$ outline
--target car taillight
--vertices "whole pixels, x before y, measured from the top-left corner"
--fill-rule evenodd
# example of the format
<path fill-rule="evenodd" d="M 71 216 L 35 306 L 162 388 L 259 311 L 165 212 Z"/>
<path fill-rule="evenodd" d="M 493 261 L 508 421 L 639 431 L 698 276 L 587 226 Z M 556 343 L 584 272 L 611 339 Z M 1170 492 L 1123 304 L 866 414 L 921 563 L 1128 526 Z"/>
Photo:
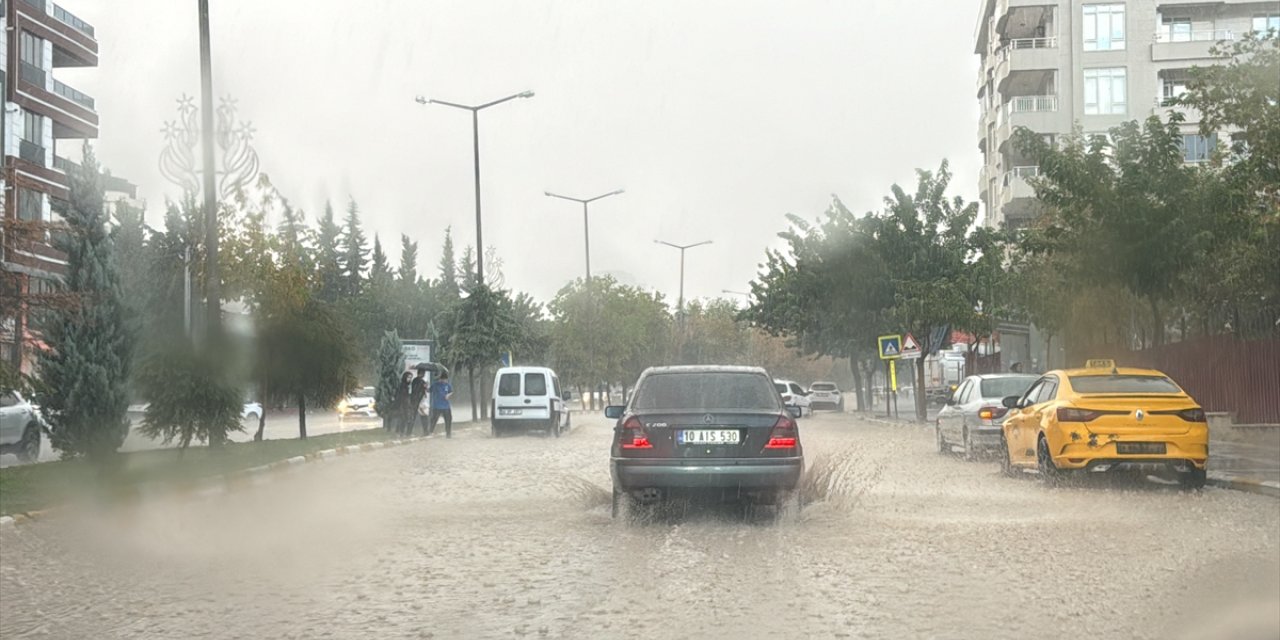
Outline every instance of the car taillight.
<path fill-rule="evenodd" d="M 1091 422 L 1101 416 L 1103 412 L 1065 407 L 1057 409 L 1056 417 L 1059 422 Z"/>
<path fill-rule="evenodd" d="M 1203 409 L 1199 408 L 1189 409 L 1177 412 L 1177 415 L 1184 420 L 1190 422 L 1197 422 L 1202 423 L 1207 422 L 1207 418 Z"/>
<path fill-rule="evenodd" d="M 653 447 L 648 438 L 644 430 L 643 425 L 637 418 L 633 416 L 623 423 L 623 431 L 621 435 L 621 449 L 652 449 Z"/>
<path fill-rule="evenodd" d="M 979 409 L 979 418 L 983 420 L 994 420 L 1003 417 L 1008 411 L 1006 407 L 986 406 Z"/>
<path fill-rule="evenodd" d="M 798 443 L 798 428 L 796 422 L 788 416 L 780 416 L 771 431 L 768 443 L 763 447 L 766 449 L 793 449 L 797 447 Z"/>

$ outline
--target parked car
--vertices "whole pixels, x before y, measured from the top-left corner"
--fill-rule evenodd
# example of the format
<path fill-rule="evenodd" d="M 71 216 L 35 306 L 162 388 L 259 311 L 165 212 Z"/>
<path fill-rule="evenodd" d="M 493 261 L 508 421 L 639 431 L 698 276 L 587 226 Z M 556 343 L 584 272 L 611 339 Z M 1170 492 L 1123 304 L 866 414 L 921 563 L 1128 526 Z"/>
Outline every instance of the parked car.
<path fill-rule="evenodd" d="M 819 381 L 811 384 L 808 391 L 811 409 L 827 408 L 842 412 L 844 408 L 844 400 L 842 392 L 834 382 Z"/>
<path fill-rule="evenodd" d="M 367 417 L 376 417 L 375 396 L 375 387 L 363 387 L 350 393 L 337 404 L 337 411 L 342 418 L 352 415 Z"/>
<path fill-rule="evenodd" d="M 806 412 L 812 413 L 811 402 L 808 392 L 796 382 L 790 380 L 776 379 L 773 381 L 777 391 L 786 407 L 794 407 L 798 409 L 797 415 L 802 418 Z"/>
<path fill-rule="evenodd" d="M 251 420 L 254 422 L 258 422 L 263 414 L 263 409 L 260 403 L 251 401 L 243 404 L 241 416 L 243 420 Z"/>
<path fill-rule="evenodd" d="M 793 496 L 803 469 L 803 453 L 795 415 L 784 406 L 764 369 L 753 367 L 677 366 L 650 368 L 641 374 L 629 405 L 606 407 L 606 417 L 616 420 L 611 450 L 612 514 L 618 516 L 624 503 L 633 506 L 657 503 L 680 491 L 712 492 L 723 498 L 744 499 L 781 506 Z"/>
<path fill-rule="evenodd" d="M 557 437 L 571 428 L 571 411 L 566 401 L 571 399 L 570 391 L 562 388 L 556 373 L 552 369 L 544 367 L 521 366 L 500 368 L 495 375 L 490 416 L 492 436 L 497 437 L 519 430 L 537 429 L 548 435 Z"/>
<path fill-rule="evenodd" d="M 935 422 L 935 434 L 939 453 L 950 454 L 955 444 L 961 444 L 965 459 L 972 459 L 982 452 L 999 451 L 1001 425 L 1008 410 L 1002 404 L 1003 397 L 1023 394 L 1038 377 L 1028 374 L 987 374 L 970 376 L 964 379 L 947 403 L 939 412 Z"/>
<path fill-rule="evenodd" d="M 0 454 L 15 454 L 21 462 L 33 462 L 37 460 L 40 450 L 42 423 L 38 411 L 22 394 L 15 390 L 3 393 L 0 397 Z"/>
<path fill-rule="evenodd" d="M 1208 454 L 1208 428 L 1206 414 L 1196 401 L 1160 370 L 1117 368 L 1112 361 L 1092 361 L 1087 368 L 1052 371 L 1038 378 L 1025 393 L 1004 398 L 1003 405 L 1011 410 L 1002 427 L 1004 453 L 1001 457 L 1002 470 L 1010 474 L 1021 468 L 1036 468 L 1045 484 L 1057 484 L 1075 475 L 1130 470 L 1169 476 L 1187 488 L 1198 489 L 1205 485 Z"/>

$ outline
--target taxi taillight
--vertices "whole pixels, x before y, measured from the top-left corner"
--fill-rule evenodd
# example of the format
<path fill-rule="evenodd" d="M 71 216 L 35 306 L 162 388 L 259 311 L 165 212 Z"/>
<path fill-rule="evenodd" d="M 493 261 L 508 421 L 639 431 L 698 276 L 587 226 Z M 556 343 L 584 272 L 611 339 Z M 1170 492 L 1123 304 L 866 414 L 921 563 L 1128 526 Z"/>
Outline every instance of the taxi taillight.
<path fill-rule="evenodd" d="M 652 449 L 653 447 L 648 438 L 642 423 L 634 415 L 625 421 L 622 427 L 622 432 L 620 436 L 620 445 L 622 449 Z"/>

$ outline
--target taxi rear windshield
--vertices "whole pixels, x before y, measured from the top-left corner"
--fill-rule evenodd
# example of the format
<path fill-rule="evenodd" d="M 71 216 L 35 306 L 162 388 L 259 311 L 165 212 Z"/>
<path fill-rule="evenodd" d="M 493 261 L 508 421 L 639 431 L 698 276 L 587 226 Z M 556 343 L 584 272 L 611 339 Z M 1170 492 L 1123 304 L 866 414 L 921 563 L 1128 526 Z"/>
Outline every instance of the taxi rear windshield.
<path fill-rule="evenodd" d="M 1126 393 L 1130 394 L 1165 393 L 1181 393 L 1180 389 L 1169 378 L 1162 376 L 1120 375 L 1085 375 L 1070 377 L 1071 386 L 1076 392 L 1085 394 L 1094 393 Z"/>

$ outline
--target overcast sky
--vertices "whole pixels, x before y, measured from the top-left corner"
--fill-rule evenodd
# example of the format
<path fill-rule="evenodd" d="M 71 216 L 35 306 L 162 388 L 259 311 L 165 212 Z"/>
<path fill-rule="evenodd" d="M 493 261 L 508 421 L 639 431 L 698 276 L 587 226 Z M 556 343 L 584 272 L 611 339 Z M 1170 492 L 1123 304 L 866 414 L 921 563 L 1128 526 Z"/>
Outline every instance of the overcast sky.
<path fill-rule="evenodd" d="M 470 113 L 414 103 L 416 94 L 463 103 L 482 103 L 529 88 L 537 94 L 480 113 L 484 238 L 503 257 L 507 285 L 547 301 L 567 281 L 583 274 L 582 219 L 576 204 L 543 197 L 544 189 L 584 197 L 622 187 L 627 194 L 602 201 L 592 208 L 592 269 L 676 296 L 679 253 L 652 241 L 715 243 L 688 252 L 686 296 L 719 296 L 722 289 L 745 290 L 785 222 L 785 212 L 816 218 L 836 193 L 855 211 L 878 209 L 892 182 L 914 183 L 914 169 L 952 160 L 954 194 L 977 198 L 976 58 L 972 53 L 977 0 L 779 0 L 770 2 L 687 0 L 362 0 L 211 0 L 215 94 L 237 97 L 242 118 L 253 122 L 263 172 L 313 219 L 328 198 L 341 208 L 351 196 L 359 203 L 368 232 L 379 234 L 396 260 L 401 232 L 421 242 L 421 268 L 434 274 L 443 228 L 452 225 L 458 246 L 475 243 Z M 101 120 L 99 157 L 111 171 L 140 185 L 152 225 L 159 222 L 165 197 L 177 195 L 157 170 L 162 123 L 174 117 L 175 98 L 199 91 L 197 0 L 59 0 L 97 28 L 99 68 L 58 70 L 60 79 L 96 97 Z"/>

